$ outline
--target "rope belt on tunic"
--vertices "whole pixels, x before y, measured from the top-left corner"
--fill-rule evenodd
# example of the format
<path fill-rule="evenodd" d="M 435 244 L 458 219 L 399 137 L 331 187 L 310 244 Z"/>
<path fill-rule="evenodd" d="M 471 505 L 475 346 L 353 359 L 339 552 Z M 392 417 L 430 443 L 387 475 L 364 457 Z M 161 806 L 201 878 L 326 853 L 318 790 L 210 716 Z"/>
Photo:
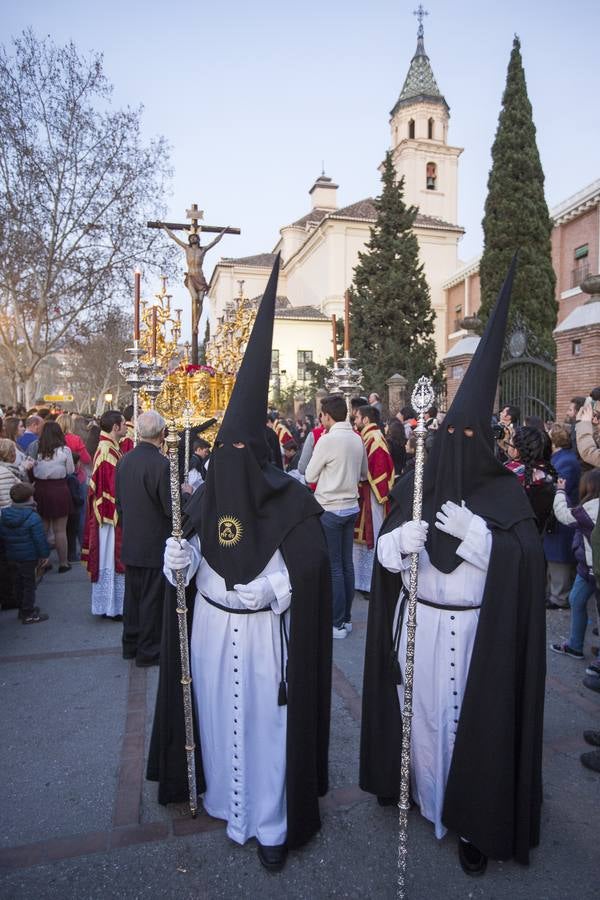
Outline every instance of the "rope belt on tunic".
<path fill-rule="evenodd" d="M 281 658 L 280 669 L 280 675 L 281 677 L 278 692 L 278 705 L 281 706 L 287 705 L 287 691 L 286 687 L 287 679 L 287 660 L 289 648 L 289 640 L 285 618 L 285 614 L 279 615 L 280 637 L 280 654 Z M 210 605 L 222 611 L 236 615 L 243 615 L 267 612 L 272 612 L 270 605 L 259 609 L 237 608 L 228 607 L 215 601 L 203 594 L 201 594 L 204 600 Z"/>
<path fill-rule="evenodd" d="M 398 656 L 399 652 L 400 640 L 404 616 L 409 595 L 407 590 L 403 585 L 400 595 L 400 605 L 397 622 L 393 635 L 393 644 L 391 653 L 390 664 L 392 678 L 395 684 L 402 684 L 402 673 Z M 455 604 L 442 604 L 420 598 L 417 598 L 417 603 L 430 607 L 444 611 L 452 612 L 469 611 L 480 609 L 482 604 L 471 605 Z"/>

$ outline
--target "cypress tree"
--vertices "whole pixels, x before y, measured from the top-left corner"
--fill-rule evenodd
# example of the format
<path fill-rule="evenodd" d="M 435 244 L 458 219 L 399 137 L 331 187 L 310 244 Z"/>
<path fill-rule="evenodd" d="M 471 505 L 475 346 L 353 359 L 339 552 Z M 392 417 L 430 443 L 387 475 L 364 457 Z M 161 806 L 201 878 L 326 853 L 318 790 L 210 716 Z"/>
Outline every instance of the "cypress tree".
<path fill-rule="evenodd" d="M 555 274 L 552 266 L 550 237 L 552 225 L 544 195 L 544 177 L 536 141 L 536 131 L 532 116 L 532 108 L 528 97 L 519 39 L 515 35 L 497 130 L 492 150 L 492 166 L 489 176 L 487 197 L 483 222 L 484 250 L 480 266 L 481 290 L 481 305 L 479 316 L 484 325 L 507 271 L 513 253 L 518 250 L 519 262 L 512 293 L 511 323 L 517 314 L 536 336 L 540 351 L 554 357 L 552 331 L 556 324 L 558 305 L 555 298 Z"/>
<path fill-rule="evenodd" d="M 391 154 L 387 152 L 382 177 L 382 194 L 374 201 L 378 215 L 365 251 L 360 253 L 351 290 L 351 349 L 363 371 L 365 389 L 384 395 L 386 379 L 397 372 L 407 378 L 409 391 L 421 375 L 437 376 L 434 335 L 434 314 L 431 307 L 429 288 L 418 255 L 418 241 L 412 229 L 418 209 L 404 203 L 404 178 L 397 182 Z"/>

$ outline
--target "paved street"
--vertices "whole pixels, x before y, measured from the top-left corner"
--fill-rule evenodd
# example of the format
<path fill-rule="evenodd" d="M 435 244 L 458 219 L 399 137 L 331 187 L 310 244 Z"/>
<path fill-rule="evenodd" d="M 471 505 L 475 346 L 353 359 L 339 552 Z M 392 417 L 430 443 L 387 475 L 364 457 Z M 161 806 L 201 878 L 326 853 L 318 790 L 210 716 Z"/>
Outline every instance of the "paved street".
<path fill-rule="evenodd" d="M 241 849 L 227 840 L 222 824 L 203 815 L 191 821 L 184 807 L 164 809 L 155 802 L 156 786 L 144 782 L 144 758 L 152 717 L 158 670 L 141 670 L 120 658 L 120 624 L 92 617 L 89 608 L 89 586 L 83 569 L 76 565 L 68 575 L 47 574 L 38 591 L 38 602 L 50 615 L 49 623 L 25 627 L 18 622 L 16 611 L 0 612 L 0 677 L 2 782 L 0 792 L 0 898 L 24 898 L 180 898 L 394 898 L 398 820 L 394 808 L 383 809 L 358 788 L 358 748 L 363 651 L 367 605 L 358 595 L 355 604 L 355 630 L 347 640 L 334 642 L 333 714 L 330 762 L 331 790 L 323 805 L 323 831 L 304 851 L 292 854 L 284 873 L 272 876 L 260 868 L 253 841 Z M 579 762 L 583 728 L 600 728 L 600 697 L 580 685 L 585 664 L 549 653 L 546 715 L 542 843 L 527 869 L 516 864 L 490 862 L 485 878 L 468 880 L 458 865 L 453 837 L 437 842 L 431 827 L 414 811 L 410 816 L 409 896 L 413 898 L 487 898 L 491 900 L 559 900 L 590 897 L 598 890 L 597 815 L 600 796 L 600 776 L 584 769 Z M 549 612 L 549 639 L 565 636 L 568 624 L 567 613 Z"/>

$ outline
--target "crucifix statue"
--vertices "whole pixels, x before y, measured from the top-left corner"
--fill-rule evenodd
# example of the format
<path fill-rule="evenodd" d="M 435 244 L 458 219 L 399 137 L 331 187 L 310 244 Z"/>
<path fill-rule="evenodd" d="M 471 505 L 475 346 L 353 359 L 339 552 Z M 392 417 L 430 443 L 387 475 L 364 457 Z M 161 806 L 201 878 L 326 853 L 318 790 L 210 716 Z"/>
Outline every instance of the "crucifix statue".
<path fill-rule="evenodd" d="M 198 364 L 198 333 L 203 301 L 208 289 L 208 284 L 203 272 L 203 261 L 206 253 L 220 241 L 225 234 L 240 234 L 240 229 L 227 226 L 223 228 L 215 226 L 210 226 L 199 224 L 203 217 L 203 211 L 198 208 L 197 204 L 192 204 L 191 208 L 186 211 L 186 217 L 191 220 L 191 225 L 177 223 L 147 222 L 148 227 L 164 229 L 170 238 L 176 242 L 185 252 L 187 265 L 184 283 L 190 294 L 192 302 L 192 325 L 191 362 L 194 366 Z M 200 237 L 202 232 L 217 233 L 217 237 L 205 246 L 201 246 Z M 187 243 L 176 236 L 175 231 L 187 231 Z"/>

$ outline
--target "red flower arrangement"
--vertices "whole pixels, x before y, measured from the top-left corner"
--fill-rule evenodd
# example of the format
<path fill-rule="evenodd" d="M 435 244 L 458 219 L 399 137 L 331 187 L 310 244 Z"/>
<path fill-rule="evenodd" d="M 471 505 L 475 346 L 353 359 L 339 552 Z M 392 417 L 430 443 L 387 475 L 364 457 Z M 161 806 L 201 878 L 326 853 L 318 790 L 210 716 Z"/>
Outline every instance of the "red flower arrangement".
<path fill-rule="evenodd" d="M 192 375 L 199 371 L 206 372 L 211 376 L 215 376 L 215 370 L 211 366 L 201 365 L 196 365 L 188 364 L 185 368 L 186 374 Z"/>

